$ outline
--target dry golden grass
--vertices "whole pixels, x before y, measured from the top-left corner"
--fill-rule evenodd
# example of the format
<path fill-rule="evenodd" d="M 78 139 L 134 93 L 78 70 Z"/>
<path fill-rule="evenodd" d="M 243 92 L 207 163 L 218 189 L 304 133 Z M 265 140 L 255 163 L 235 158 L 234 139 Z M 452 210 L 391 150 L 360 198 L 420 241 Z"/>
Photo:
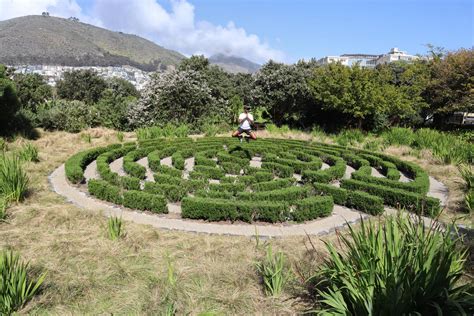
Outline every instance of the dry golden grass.
<path fill-rule="evenodd" d="M 41 138 L 33 142 L 39 149 L 41 161 L 28 167 L 32 190 L 25 202 L 11 207 L 8 211 L 9 217 L 6 223 L 0 223 L 0 248 L 11 248 L 19 251 L 25 260 L 29 260 L 34 268 L 48 271 L 43 293 L 27 305 L 22 312 L 31 313 L 64 315 L 73 314 L 162 314 L 171 301 L 178 313 L 195 315 L 205 312 L 220 314 L 295 314 L 306 310 L 312 306 L 305 299 L 301 283 L 320 263 L 325 253 L 323 241 L 335 241 L 335 235 L 312 239 L 312 244 L 307 238 L 297 237 L 257 241 L 251 238 L 207 235 L 159 230 L 129 222 L 125 223 L 126 237 L 118 241 L 109 241 L 106 236 L 106 218 L 78 208 L 51 191 L 47 179 L 48 175 L 74 153 L 88 148 L 117 142 L 116 132 L 105 129 L 92 129 L 87 131 L 92 137 L 90 144 L 79 134 L 41 132 Z M 280 298 L 266 298 L 255 270 L 255 262 L 265 254 L 265 243 L 271 243 L 275 250 L 282 250 L 288 257 L 297 274 Z M 408 155 L 401 149 L 389 148 L 387 152 L 419 163 L 433 175 L 451 187 L 450 203 L 454 205 L 459 197 L 459 176 L 455 167 L 435 165 L 430 159 L 419 159 Z M 169 264 L 175 269 L 176 285 L 169 284 L 168 273 Z M 289 135 L 296 139 L 315 139 L 302 133 Z M 25 140 L 20 139 L 9 145 L 13 149 Z M 132 140 L 133 134 L 126 133 L 125 141 Z M 274 136 L 259 132 L 259 137 Z"/>

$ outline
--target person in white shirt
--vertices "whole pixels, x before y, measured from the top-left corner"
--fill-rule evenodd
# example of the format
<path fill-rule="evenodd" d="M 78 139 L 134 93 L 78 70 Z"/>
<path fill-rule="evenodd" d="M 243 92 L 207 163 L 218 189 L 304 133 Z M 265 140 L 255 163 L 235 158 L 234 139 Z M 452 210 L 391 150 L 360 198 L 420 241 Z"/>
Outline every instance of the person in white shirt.
<path fill-rule="evenodd" d="M 250 138 L 254 140 L 257 138 L 255 132 L 253 132 L 251 127 L 254 122 L 254 120 L 253 115 L 249 113 L 250 109 L 248 105 L 244 106 L 244 112 L 239 115 L 239 126 L 237 130 L 231 135 L 234 137 L 241 137 L 242 133 L 248 134 Z"/>

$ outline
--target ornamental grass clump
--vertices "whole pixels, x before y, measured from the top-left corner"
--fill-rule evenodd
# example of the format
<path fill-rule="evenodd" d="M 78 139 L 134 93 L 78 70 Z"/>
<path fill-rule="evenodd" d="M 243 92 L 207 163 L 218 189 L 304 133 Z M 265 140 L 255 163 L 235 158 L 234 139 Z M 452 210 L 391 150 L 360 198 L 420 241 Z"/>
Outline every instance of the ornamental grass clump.
<path fill-rule="evenodd" d="M 11 201 L 19 202 L 26 196 L 28 189 L 29 179 L 24 169 L 19 157 L 14 156 L 10 157 L 6 155 L 0 155 L 0 195 L 7 197 Z"/>
<path fill-rule="evenodd" d="M 289 278 L 289 275 L 286 264 L 286 259 L 285 255 L 281 252 L 273 253 L 271 245 L 268 245 L 265 258 L 261 261 L 257 263 L 256 267 L 258 272 L 262 279 L 264 287 L 264 291 L 266 295 L 271 296 L 279 296 L 282 292 Z"/>
<path fill-rule="evenodd" d="M 124 228 L 124 224 L 122 219 L 118 217 L 110 217 L 107 222 L 107 234 L 109 239 L 112 240 L 116 240 L 125 236 Z"/>
<path fill-rule="evenodd" d="M 466 314 L 474 307 L 472 298 L 473 288 L 472 284 L 458 284 L 463 275 L 467 252 L 460 245 L 460 240 L 449 227 L 445 229 L 435 225 L 425 229 L 422 220 L 416 220 L 404 213 L 394 217 L 388 217 L 384 223 L 376 224 L 370 221 L 361 221 L 360 229 L 349 226 L 349 236 L 339 235 L 339 240 L 344 249 L 338 251 L 332 243 L 326 243 L 329 254 L 322 267 L 310 281 L 316 285 L 321 312 L 340 315 L 400 315 L 417 314 L 421 315 Z"/>
<path fill-rule="evenodd" d="M 26 143 L 18 152 L 18 156 L 19 156 L 21 160 L 29 162 L 39 162 L 39 155 L 37 147 L 30 143 Z"/>
<path fill-rule="evenodd" d="M 19 255 L 7 250 L 0 252 L 0 315 L 9 315 L 18 310 L 23 306 L 38 293 L 46 275 L 45 273 L 40 274 L 37 278 L 33 278 L 28 263 L 20 261 Z"/>

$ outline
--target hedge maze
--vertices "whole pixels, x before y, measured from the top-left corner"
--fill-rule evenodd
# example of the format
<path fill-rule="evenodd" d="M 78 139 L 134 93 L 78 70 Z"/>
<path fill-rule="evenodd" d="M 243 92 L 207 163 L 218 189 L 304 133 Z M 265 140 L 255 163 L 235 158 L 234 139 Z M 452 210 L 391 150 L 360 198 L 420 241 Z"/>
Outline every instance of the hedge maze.
<path fill-rule="evenodd" d="M 156 139 L 132 143 L 118 144 L 77 153 L 68 160 L 65 165 L 67 179 L 74 184 L 85 183 L 84 171 L 89 164 L 96 160 L 99 178 L 87 181 L 88 192 L 96 198 L 133 209 L 159 213 L 168 213 L 168 203 L 180 202 L 182 218 L 201 219 L 209 221 L 280 222 L 292 221 L 301 222 L 331 215 L 335 203 L 373 215 L 381 214 L 386 206 L 404 209 L 433 218 L 440 212 L 440 200 L 426 196 L 429 189 L 429 178 L 426 172 L 417 165 L 387 155 L 333 145 L 293 140 L 263 139 L 248 143 L 241 143 L 235 138 L 206 138 Z M 110 163 L 123 157 L 123 172 L 119 174 L 111 169 Z M 147 178 L 147 167 L 137 161 L 147 157 L 148 167 L 153 173 L 153 181 Z M 383 176 L 372 176 L 373 167 Z M 164 159 L 171 157 L 171 164 L 163 164 Z"/>

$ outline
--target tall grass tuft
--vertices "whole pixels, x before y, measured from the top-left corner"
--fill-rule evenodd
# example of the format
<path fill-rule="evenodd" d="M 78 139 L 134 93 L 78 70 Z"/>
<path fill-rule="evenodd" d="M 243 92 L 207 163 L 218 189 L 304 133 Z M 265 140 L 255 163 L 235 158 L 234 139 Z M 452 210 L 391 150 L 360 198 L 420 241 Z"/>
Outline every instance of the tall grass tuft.
<path fill-rule="evenodd" d="M 347 129 L 349 130 L 344 130 L 338 134 L 335 138 L 336 143 L 342 146 L 355 145 L 362 142 L 365 138 L 365 136 L 362 131 L 355 129 Z"/>
<path fill-rule="evenodd" d="M 339 235 L 339 240 L 345 250 L 338 250 L 330 243 L 326 244 L 329 254 L 321 269 L 313 278 L 312 283 L 317 282 L 323 313 L 342 315 L 398 315 L 419 314 L 423 315 L 466 314 L 472 307 L 472 284 L 458 285 L 459 280 L 463 274 L 464 265 L 467 257 L 467 252 L 460 248 L 460 240 L 452 234 L 449 228 L 444 230 L 437 226 L 426 229 L 421 220 L 416 221 L 405 215 L 399 215 L 395 217 L 388 217 L 385 222 L 379 225 L 361 220 L 360 230 L 349 226 L 349 237 Z"/>
<path fill-rule="evenodd" d="M 157 138 L 168 137 L 166 138 L 175 137 L 184 137 L 188 136 L 190 132 L 190 127 L 186 124 L 175 125 L 173 124 L 169 123 L 163 126 L 153 126 L 149 127 L 139 128 L 135 131 L 138 140 L 144 140 Z"/>
<path fill-rule="evenodd" d="M 465 205 L 467 209 L 468 212 L 474 212 L 474 189 L 472 189 L 468 191 L 465 197 Z"/>
<path fill-rule="evenodd" d="M 414 143 L 415 135 L 412 129 L 408 128 L 405 128 L 397 127 L 396 128 L 392 128 L 381 135 L 382 137 L 388 145 L 403 145 L 410 146 Z"/>
<path fill-rule="evenodd" d="M 110 217 L 108 220 L 107 224 L 107 228 L 108 238 L 112 240 L 116 240 L 125 236 L 123 220 L 121 218 L 117 217 Z"/>
<path fill-rule="evenodd" d="M 16 311 L 26 304 L 32 297 L 38 293 L 45 278 L 46 274 L 42 273 L 38 278 L 34 279 L 30 276 L 30 271 L 28 263 L 21 262 L 18 254 L 15 254 L 11 251 L 2 251 L 0 254 L 0 315 L 9 315 Z"/>
<path fill-rule="evenodd" d="M 119 142 L 123 142 L 124 138 L 124 136 L 125 136 L 123 132 L 119 131 L 116 133 L 116 137 Z"/>
<path fill-rule="evenodd" d="M 92 144 L 92 137 L 90 133 L 82 133 L 81 135 L 81 139 L 85 142 L 90 144 L 91 142 Z"/>
<path fill-rule="evenodd" d="M 466 184 L 467 190 L 474 189 L 474 169 L 472 165 L 468 165 L 462 164 L 458 166 L 458 169 L 462 177 Z"/>
<path fill-rule="evenodd" d="M 272 296 L 279 296 L 282 292 L 289 278 L 289 274 L 287 270 L 286 264 L 286 260 L 285 255 L 281 252 L 273 253 L 271 245 L 268 245 L 266 253 L 266 257 L 262 261 L 258 262 L 256 266 L 258 272 L 262 279 L 264 287 L 264 291 L 267 295 Z"/>
<path fill-rule="evenodd" d="M 0 196 L 0 222 L 5 220 L 7 216 L 7 209 L 9 205 L 9 203 L 8 199 L 2 196 Z"/>
<path fill-rule="evenodd" d="M 27 175 L 19 158 L 14 156 L 10 157 L 6 155 L 0 155 L 0 195 L 7 197 L 11 201 L 19 202 L 26 196 L 28 189 L 29 179 Z"/>
<path fill-rule="evenodd" d="M 8 146 L 6 141 L 1 137 L 0 138 L 0 152 L 4 152 L 8 150 Z"/>
<path fill-rule="evenodd" d="M 18 156 L 19 156 L 21 160 L 29 162 L 39 162 L 39 154 L 38 150 L 36 146 L 30 143 L 26 143 L 18 152 Z"/>

